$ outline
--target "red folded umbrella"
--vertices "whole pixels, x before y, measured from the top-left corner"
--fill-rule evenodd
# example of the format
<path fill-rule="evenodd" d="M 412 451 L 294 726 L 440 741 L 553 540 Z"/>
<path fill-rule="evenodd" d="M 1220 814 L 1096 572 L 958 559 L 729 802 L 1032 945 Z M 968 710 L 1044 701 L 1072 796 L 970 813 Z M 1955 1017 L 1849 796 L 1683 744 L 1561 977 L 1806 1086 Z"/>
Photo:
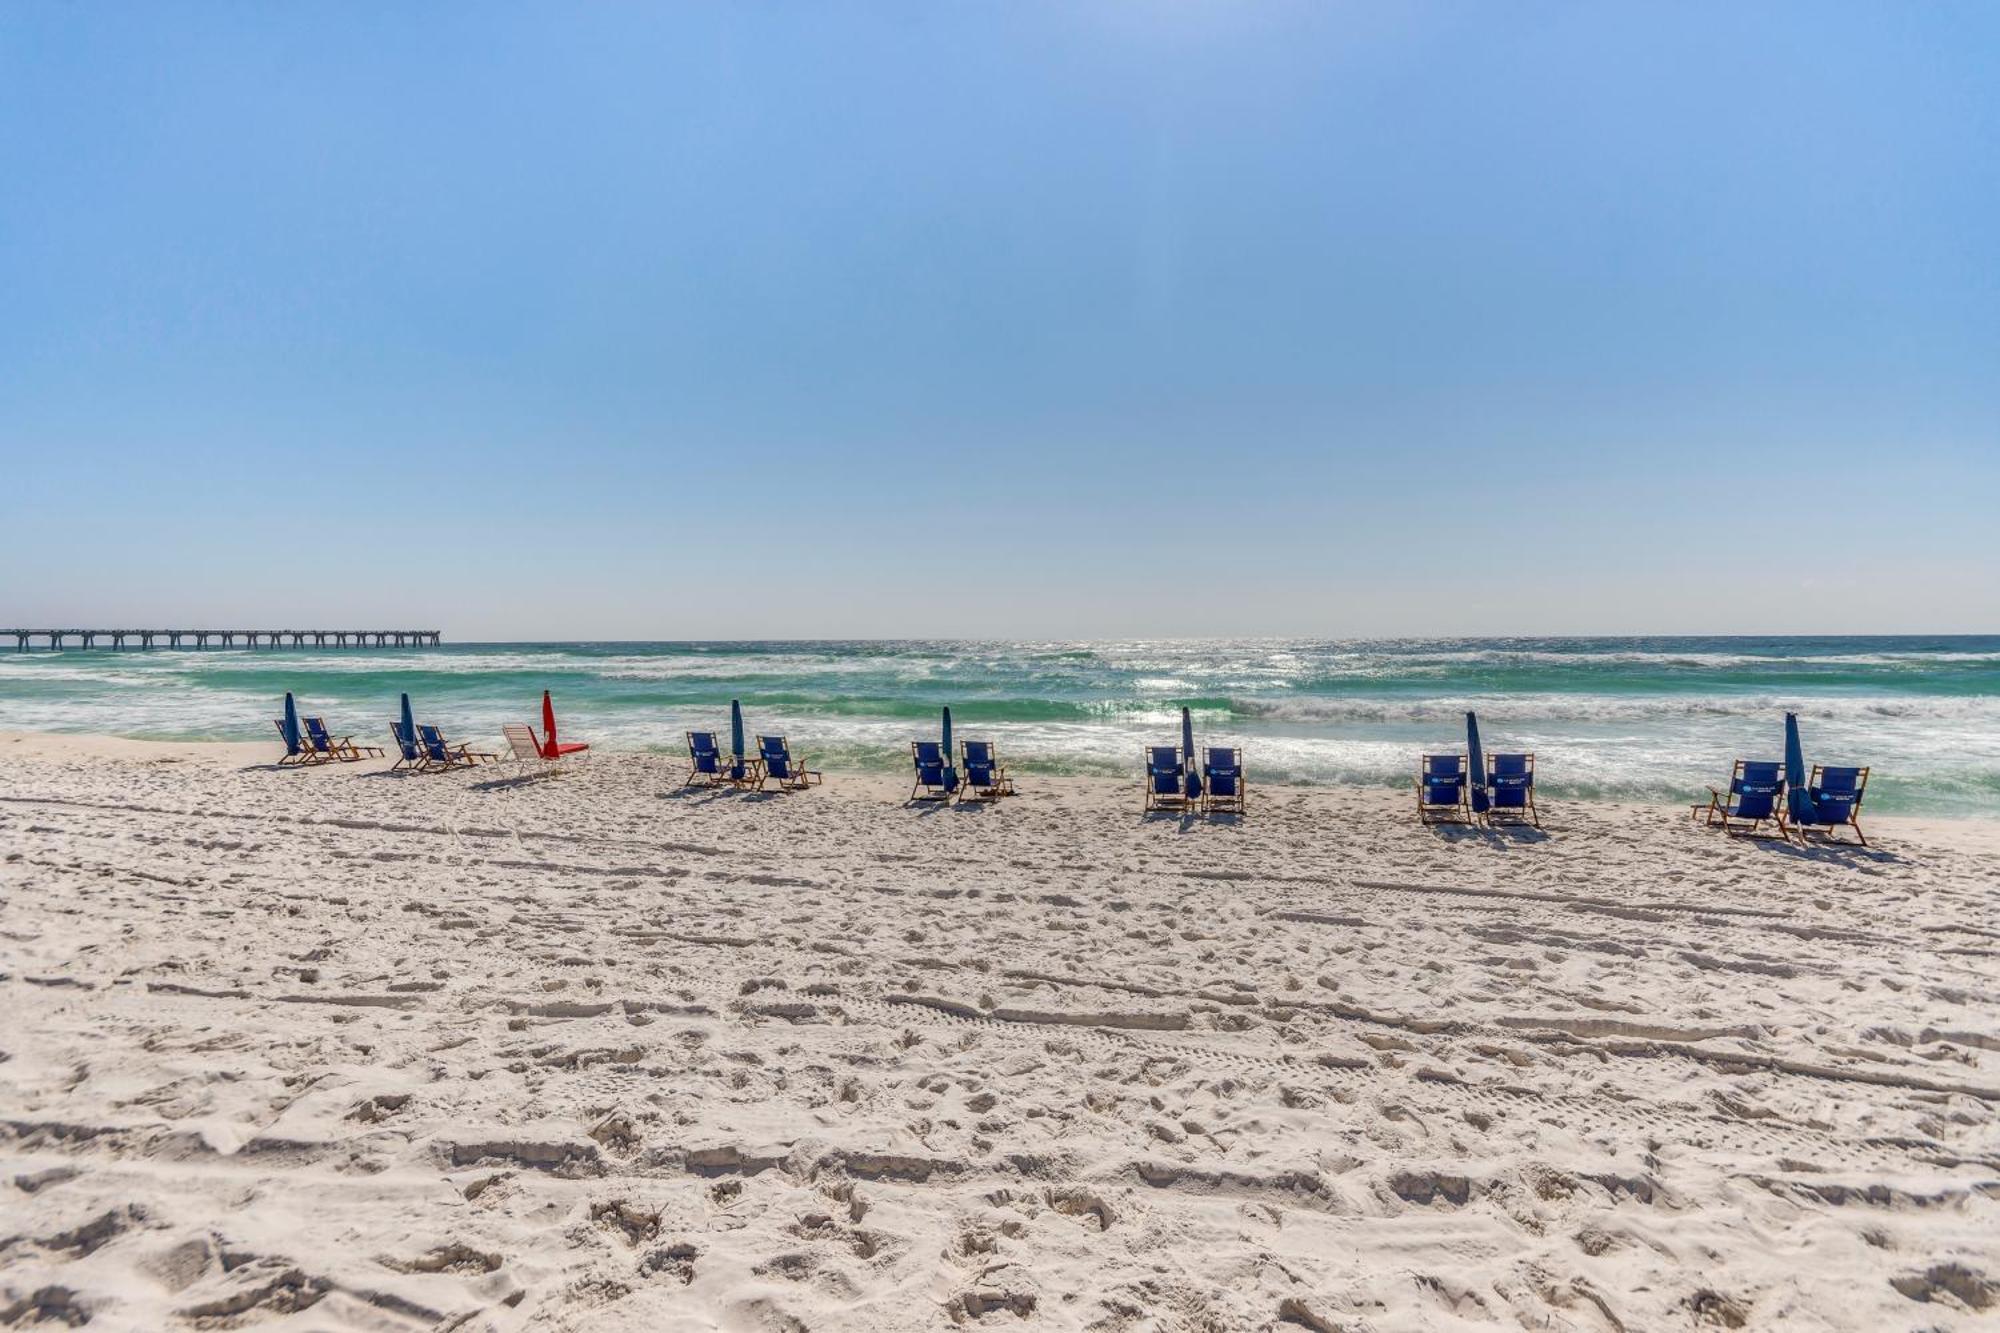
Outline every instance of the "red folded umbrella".
<path fill-rule="evenodd" d="M 589 750 L 588 743 L 573 743 L 559 744 L 557 740 L 557 726 L 550 693 L 545 690 L 542 707 L 544 734 L 542 745 L 542 758 L 553 760 L 563 755 Z"/>

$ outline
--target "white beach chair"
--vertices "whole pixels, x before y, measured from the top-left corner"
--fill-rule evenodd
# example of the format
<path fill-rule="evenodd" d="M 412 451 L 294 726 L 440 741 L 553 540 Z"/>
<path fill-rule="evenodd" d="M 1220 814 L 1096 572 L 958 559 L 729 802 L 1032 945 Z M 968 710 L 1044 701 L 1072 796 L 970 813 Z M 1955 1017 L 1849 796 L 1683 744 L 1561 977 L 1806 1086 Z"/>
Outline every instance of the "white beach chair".
<path fill-rule="evenodd" d="M 559 762 L 545 758 L 530 727 L 522 724 L 505 724 L 502 729 L 509 748 L 509 758 L 523 765 L 533 763 L 545 771 L 556 772 Z"/>

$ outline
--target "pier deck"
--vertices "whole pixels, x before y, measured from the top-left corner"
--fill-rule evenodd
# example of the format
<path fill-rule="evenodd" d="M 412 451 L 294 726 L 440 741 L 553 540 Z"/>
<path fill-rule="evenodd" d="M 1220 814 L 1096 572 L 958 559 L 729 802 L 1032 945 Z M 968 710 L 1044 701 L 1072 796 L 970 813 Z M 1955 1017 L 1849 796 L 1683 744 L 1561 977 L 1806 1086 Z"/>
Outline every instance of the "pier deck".
<path fill-rule="evenodd" d="M 19 652 L 31 651 L 42 640 L 51 651 L 68 649 L 73 639 L 77 648 L 89 650 L 107 646 L 112 650 L 170 648 L 263 648 L 438 647 L 442 641 L 440 630 L 225 629 L 162 629 L 0 628 L 0 644 L 12 637 Z"/>

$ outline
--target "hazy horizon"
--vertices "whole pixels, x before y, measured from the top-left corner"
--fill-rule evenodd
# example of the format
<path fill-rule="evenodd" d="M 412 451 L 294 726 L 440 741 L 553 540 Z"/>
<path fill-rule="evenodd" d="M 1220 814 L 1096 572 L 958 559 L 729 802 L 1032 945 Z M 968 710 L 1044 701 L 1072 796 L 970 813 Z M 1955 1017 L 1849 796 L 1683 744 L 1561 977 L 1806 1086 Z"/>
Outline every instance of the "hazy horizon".
<path fill-rule="evenodd" d="M 189 5 L 10 8 L 0 27 L 0 623 L 438 627 L 452 641 L 1981 633 L 2000 621 L 2000 80 L 2000 9 L 1975 5 L 1013 5 L 993 8 L 379 9 Z"/>
<path fill-rule="evenodd" d="M 1847 640 L 1995 640 L 2000 630 L 1897 630 L 1893 632 L 1719 632 L 1575 632 L 1516 630 L 1502 634 L 1230 634 L 735 634 L 723 636 L 577 634 L 566 638 L 463 638 L 440 629 L 441 648 L 485 648 L 489 646 L 737 646 L 744 644 L 971 644 L 1081 644 L 1100 647 L 1137 642 L 1167 646 L 1198 644 L 1353 644 L 1357 645 L 1534 642 L 1843 642 Z M 0 624 L 0 628 L 123 630 L 169 628 L 271 632 L 314 631 L 318 626 L 279 624 L 165 624 L 130 620 L 113 624 Z M 393 652 L 399 644 L 286 644 L 275 650 L 317 652 Z M 153 652 L 249 652 L 246 644 L 171 647 L 159 641 Z M 114 649 L 107 640 L 99 640 L 87 652 L 143 652 L 136 644 Z M 45 640 L 35 640 L 29 652 L 49 652 Z M 401 651 L 431 650 L 427 644 L 403 644 Z M 87 649 L 70 639 L 63 652 L 83 652 Z M 0 655 L 15 645 L 4 641 Z M 327 626 L 353 632 L 355 626 Z M 273 652 L 266 645 L 255 652 Z"/>
<path fill-rule="evenodd" d="M 440 629 L 442 647 L 653 644 L 700 645 L 859 643 L 1031 644 L 1053 642 L 1100 644 L 1135 642 L 1178 644 L 1270 642 L 1360 643 L 1481 641 L 1782 640 L 1910 639 L 1915 640 L 1988 639 L 2000 637 L 1997 630 L 1806 631 L 1764 632 L 1742 631 L 1543 631 L 1399 633 L 1241 633 L 1019 634 L 1005 635 L 896 633 L 700 635 L 670 634 L 473 637 Z M 271 621 L 167 621 L 156 617 L 93 622 L 75 620 L 38 622 L 0 620 L 0 629 L 123 631 L 173 629 L 268 633 L 313 632 L 322 625 Z M 169 648 L 161 641 L 151 651 L 249 651 L 244 645 Z M 373 634 L 373 627 L 325 623 L 324 629 Z M 87 652 L 144 651 L 134 643 L 119 651 L 102 640 Z M 336 651 L 335 645 L 305 644 L 301 650 Z M 46 640 L 36 640 L 28 651 L 49 652 Z M 401 629 L 430 631 L 441 627 L 409 625 Z M 63 651 L 86 651 L 72 639 Z M 377 648 L 372 642 L 338 649 Z M 0 644 L 0 654 L 14 650 L 13 643 Z M 295 646 L 286 642 L 279 651 L 291 651 Z"/>

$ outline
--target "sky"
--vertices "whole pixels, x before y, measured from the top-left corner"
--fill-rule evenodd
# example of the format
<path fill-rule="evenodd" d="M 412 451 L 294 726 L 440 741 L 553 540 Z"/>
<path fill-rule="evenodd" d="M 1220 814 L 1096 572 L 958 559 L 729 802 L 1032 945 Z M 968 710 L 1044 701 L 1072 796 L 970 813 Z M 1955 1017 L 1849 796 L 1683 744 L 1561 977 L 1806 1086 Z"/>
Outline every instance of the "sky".
<path fill-rule="evenodd" d="M 1119 3 L 200 4 L 0 6 L 0 625 L 426 626 L 454 639 L 1993 632 L 2000 624 L 2000 6 L 1987 3 Z"/>

